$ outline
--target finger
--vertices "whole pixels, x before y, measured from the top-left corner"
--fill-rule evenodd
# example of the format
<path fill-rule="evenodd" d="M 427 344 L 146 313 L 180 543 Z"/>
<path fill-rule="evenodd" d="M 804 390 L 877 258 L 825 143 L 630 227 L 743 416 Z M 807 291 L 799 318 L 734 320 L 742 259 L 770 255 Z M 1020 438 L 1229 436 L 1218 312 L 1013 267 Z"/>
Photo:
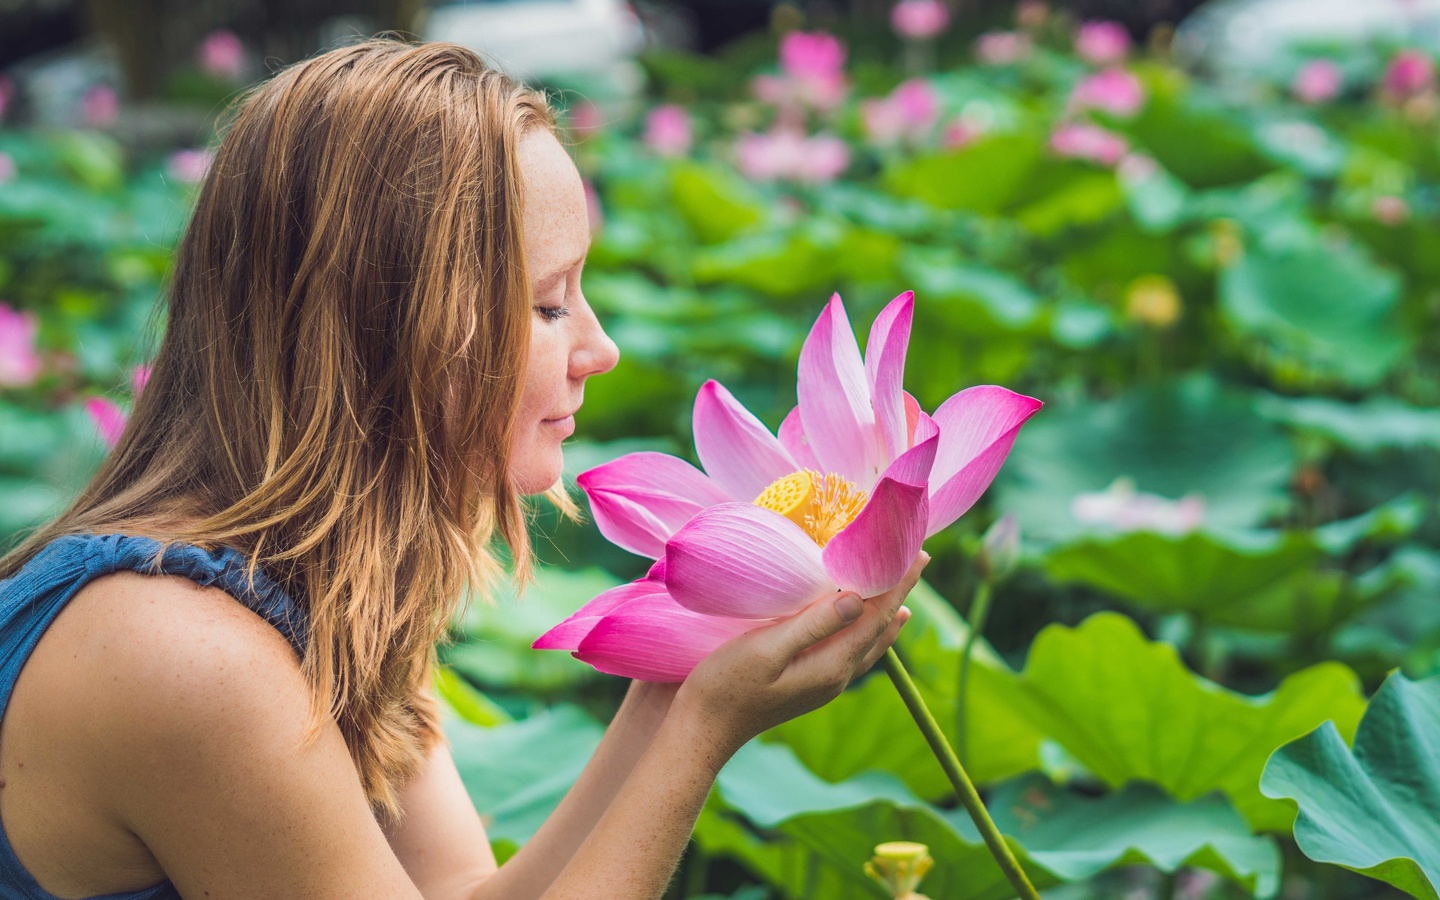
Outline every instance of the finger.
<path fill-rule="evenodd" d="M 897 613 L 879 639 L 866 655 L 857 668 L 856 677 L 868 671 L 884 656 L 886 650 L 894 644 L 900 630 L 911 617 L 911 611 L 903 606 Z"/>
<path fill-rule="evenodd" d="M 818 599 L 795 615 L 767 629 L 768 649 L 787 660 L 839 633 L 864 615 L 867 606 L 855 592 L 845 592 Z"/>

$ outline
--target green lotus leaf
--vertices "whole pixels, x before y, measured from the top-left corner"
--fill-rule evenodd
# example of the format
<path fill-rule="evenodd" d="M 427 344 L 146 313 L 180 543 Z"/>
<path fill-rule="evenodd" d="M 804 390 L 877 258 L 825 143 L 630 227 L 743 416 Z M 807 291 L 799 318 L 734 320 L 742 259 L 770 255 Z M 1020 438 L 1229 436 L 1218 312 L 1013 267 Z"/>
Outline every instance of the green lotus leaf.
<path fill-rule="evenodd" d="M 1134 781 L 1152 782 L 1183 803 L 1221 790 L 1254 830 L 1275 831 L 1288 829 L 1294 814 L 1285 804 L 1262 797 L 1257 786 L 1266 759 L 1274 749 L 1331 719 L 1345 735 L 1353 734 L 1365 706 L 1355 674 L 1339 663 L 1320 663 L 1289 676 L 1271 693 L 1257 698 L 1230 691 L 1188 671 L 1171 645 L 1148 641 L 1132 621 L 1116 613 L 1098 613 L 1075 627 L 1047 626 L 1034 641 L 1014 699 L 1030 722 L 1098 777 L 1114 787 Z"/>
<path fill-rule="evenodd" d="M 1284 248 L 1250 248 L 1240 260 L 1223 271 L 1219 281 L 1220 309 L 1230 325 L 1242 334 L 1262 340 L 1276 351 L 1266 358 L 1274 368 L 1295 359 L 1308 371 L 1355 386 L 1373 386 L 1403 358 L 1409 342 L 1395 314 L 1401 291 L 1401 280 L 1393 273 L 1374 264 L 1355 247 L 1322 245 L 1317 239 Z"/>
<path fill-rule="evenodd" d="M 712 807 L 696 832 L 707 852 L 734 855 L 790 896 L 842 900 L 880 896 L 859 867 L 882 840 L 912 840 L 927 844 L 937 864 L 921 886 L 927 895 L 955 900 L 1002 900 L 1014 894 L 963 810 L 942 811 L 921 801 L 889 773 L 871 771 L 835 784 L 813 775 L 786 747 L 752 743 L 735 756 L 716 780 L 720 809 Z M 1273 896 L 1279 877 L 1279 853 L 1272 840 L 1254 835 L 1223 799 L 1212 797 L 1181 805 L 1149 786 L 1135 785 L 1098 799 L 1080 797 L 1053 785 L 1043 777 L 1033 776 L 1003 785 L 988 803 L 995 821 L 1037 887 L 1086 879 L 1116 865 L 1148 864 L 1169 872 L 1184 866 L 1208 868 L 1251 889 L 1258 896 Z M 727 811 L 743 816 L 750 830 L 723 815 Z"/>
<path fill-rule="evenodd" d="M 1295 461 L 1291 442 L 1278 426 L 1255 415 L 1250 395 L 1223 388 L 1206 377 L 1191 378 L 1139 388 L 1106 403 L 1070 402 L 1058 398 L 1020 434 L 1010 459 L 995 487 L 997 506 L 1015 513 L 1027 538 L 1044 541 L 1068 540 L 1092 530 L 1073 516 L 1073 502 L 1080 494 L 1104 491 L 1122 476 L 1133 480 L 1138 491 L 1176 500 L 1195 493 L 1203 499 L 1205 524 L 1226 530 L 1257 527 L 1283 500 Z"/>
<path fill-rule="evenodd" d="M 1299 810 L 1294 832 L 1297 845 L 1310 859 L 1336 864 L 1390 884 L 1422 900 L 1440 899 L 1440 771 L 1436 762 L 1436 748 L 1440 746 L 1440 676 L 1413 682 L 1395 673 L 1378 690 L 1355 733 L 1353 752 L 1332 722 L 1277 750 L 1264 770 L 1260 788 L 1267 797 L 1293 799 Z"/>
<path fill-rule="evenodd" d="M 885 183 L 892 193 L 902 197 L 919 199 L 941 209 L 967 210 L 984 214 L 994 214 L 1003 210 L 1021 195 L 1037 169 L 1044 164 L 1041 155 L 1042 140 L 1030 133 L 996 135 L 980 139 L 956 151 L 921 156 L 894 166 L 885 173 Z"/>
<path fill-rule="evenodd" d="M 1315 433 L 1351 451 L 1367 454 L 1390 449 L 1440 449 L 1440 410 L 1415 407 L 1387 397 L 1376 397 L 1357 404 L 1317 397 L 1295 398 L 1268 397 L 1257 407 L 1263 415 L 1302 431 Z"/>
<path fill-rule="evenodd" d="M 899 776 L 913 792 L 930 801 L 953 796 L 953 789 L 888 678 L 876 670 L 861 683 L 822 708 L 768 731 L 764 739 L 787 744 L 811 771 L 829 781 L 842 781 L 869 769 L 881 769 Z M 976 642 L 970 673 L 969 702 L 970 735 L 967 764 L 971 777 L 981 785 L 1038 768 L 1041 733 L 1017 710 L 1013 695 L 1018 688 L 1016 676 L 983 640 Z M 951 606 L 922 580 L 906 602 L 913 615 L 897 641 L 897 648 L 918 688 L 952 744 L 956 741 L 959 654 L 969 628 Z"/>

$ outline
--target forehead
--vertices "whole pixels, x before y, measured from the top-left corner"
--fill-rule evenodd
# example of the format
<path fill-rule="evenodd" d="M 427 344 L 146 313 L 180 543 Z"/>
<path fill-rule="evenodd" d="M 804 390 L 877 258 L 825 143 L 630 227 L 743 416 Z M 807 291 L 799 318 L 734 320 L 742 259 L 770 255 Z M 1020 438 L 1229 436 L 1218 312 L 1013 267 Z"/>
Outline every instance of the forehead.
<path fill-rule="evenodd" d="M 532 279 L 542 278 L 573 263 L 584 253 L 589 243 L 589 226 L 583 185 L 577 170 L 565 149 L 555 137 L 546 130 L 536 129 L 522 138 L 518 150 L 518 166 L 522 183 L 524 206 L 522 213 L 523 239 Z"/>

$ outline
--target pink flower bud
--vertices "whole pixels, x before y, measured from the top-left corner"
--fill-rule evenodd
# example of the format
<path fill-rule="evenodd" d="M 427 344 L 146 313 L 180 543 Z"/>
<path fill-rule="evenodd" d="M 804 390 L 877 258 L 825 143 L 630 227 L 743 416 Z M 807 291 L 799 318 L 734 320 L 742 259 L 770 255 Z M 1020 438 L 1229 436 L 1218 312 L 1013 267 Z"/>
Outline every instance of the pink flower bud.
<path fill-rule="evenodd" d="M 932 38 L 944 31 L 949 23 L 949 11 L 945 4 L 939 0 L 901 0 L 892 8 L 891 23 L 896 33 L 902 37 L 913 40 L 924 40 Z"/>
<path fill-rule="evenodd" d="M 204 180 L 213 161 L 213 151 L 206 149 L 182 149 L 172 154 L 167 161 L 167 172 L 176 181 L 187 184 L 195 184 Z"/>
<path fill-rule="evenodd" d="M 245 50 L 242 42 L 234 32 L 226 29 L 219 29 L 208 34 L 196 49 L 196 60 L 201 70 L 210 75 L 227 80 L 236 80 L 244 74 L 245 66 Z"/>
<path fill-rule="evenodd" d="M 1435 70 L 1434 63 L 1430 56 L 1419 50 L 1405 50 L 1397 54 L 1390 63 L 1384 75 L 1383 82 L 1386 92 L 1397 98 L 1407 98 L 1427 91 L 1433 87 L 1435 80 Z"/>
<path fill-rule="evenodd" d="M 787 34 L 781 41 L 779 51 L 780 64 L 783 71 L 792 77 L 824 79 L 841 74 L 846 58 L 845 48 L 837 38 L 825 32 L 805 32 L 795 31 Z"/>
<path fill-rule="evenodd" d="M 1114 166 L 1124 158 L 1129 150 L 1128 142 L 1121 136 L 1100 127 L 1085 123 L 1073 123 L 1060 126 L 1051 135 L 1050 146 L 1053 151 L 1063 157 L 1087 160 L 1109 166 Z"/>
<path fill-rule="evenodd" d="M 1371 212 L 1376 221 L 1387 226 L 1395 226 L 1405 221 L 1409 215 L 1409 206 L 1403 198 L 1391 195 L 1383 195 L 1375 198 L 1372 202 Z"/>
<path fill-rule="evenodd" d="M 128 416 L 115 402 L 103 397 L 92 397 L 85 401 L 84 408 L 94 424 L 106 447 L 112 449 L 117 445 L 124 430 Z"/>
<path fill-rule="evenodd" d="M 39 325 L 37 317 L 32 313 L 18 311 L 0 301 L 0 387 L 24 387 L 33 383 L 41 371 L 42 363 L 36 349 L 36 341 Z"/>
<path fill-rule="evenodd" d="M 1131 41 L 1129 34 L 1120 23 L 1112 21 L 1092 21 L 1081 24 L 1075 40 L 1075 50 L 1080 57 L 1093 65 L 1102 66 L 1110 65 L 1123 61 L 1130 51 Z"/>
<path fill-rule="evenodd" d="M 589 101 L 582 101 L 570 108 L 568 115 L 570 128 L 578 137 L 587 138 L 599 132 L 604 127 L 604 117 L 598 106 Z"/>
<path fill-rule="evenodd" d="M 977 61 L 984 65 L 1007 65 L 1022 61 L 1030 56 L 1033 47 L 1029 35 L 1017 32 L 989 32 L 980 36 L 976 41 L 975 54 Z"/>
<path fill-rule="evenodd" d="M 1112 68 L 1096 73 L 1085 78 L 1076 85 L 1070 96 L 1071 109 L 1096 109 L 1123 117 L 1133 116 L 1143 106 L 1145 99 L 1144 89 L 1137 77 L 1124 69 Z"/>
<path fill-rule="evenodd" d="M 661 156 L 682 156 L 689 152 L 693 141 L 692 119 L 686 109 L 680 106 L 671 104 L 655 107 L 647 115 L 643 141 L 652 151 Z"/>
<path fill-rule="evenodd" d="M 143 391 L 148 384 L 153 370 L 151 366 L 147 364 L 134 367 L 131 372 L 131 383 L 133 395 L 138 397 Z"/>
<path fill-rule="evenodd" d="M 87 90 L 82 99 L 82 117 L 86 126 L 93 128 L 105 128 L 115 123 L 119 112 L 119 99 L 114 89 L 106 85 L 96 85 Z"/>
<path fill-rule="evenodd" d="M 1307 104 L 1321 104 L 1334 99 L 1339 93 L 1343 83 L 1343 76 L 1339 67 L 1333 61 L 1321 59 L 1308 62 L 1300 69 L 1291 85 L 1291 89 L 1296 98 Z"/>

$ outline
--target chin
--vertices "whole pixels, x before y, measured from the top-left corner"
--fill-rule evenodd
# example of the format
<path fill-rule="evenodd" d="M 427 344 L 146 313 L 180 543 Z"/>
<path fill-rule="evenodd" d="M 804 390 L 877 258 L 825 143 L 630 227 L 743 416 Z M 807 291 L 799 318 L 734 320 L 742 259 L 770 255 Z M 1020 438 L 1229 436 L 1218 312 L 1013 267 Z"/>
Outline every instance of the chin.
<path fill-rule="evenodd" d="M 519 492 L 528 495 L 540 494 L 559 482 L 563 473 L 563 454 L 557 446 L 552 452 L 530 450 L 517 456 L 512 464 L 512 481 Z"/>

